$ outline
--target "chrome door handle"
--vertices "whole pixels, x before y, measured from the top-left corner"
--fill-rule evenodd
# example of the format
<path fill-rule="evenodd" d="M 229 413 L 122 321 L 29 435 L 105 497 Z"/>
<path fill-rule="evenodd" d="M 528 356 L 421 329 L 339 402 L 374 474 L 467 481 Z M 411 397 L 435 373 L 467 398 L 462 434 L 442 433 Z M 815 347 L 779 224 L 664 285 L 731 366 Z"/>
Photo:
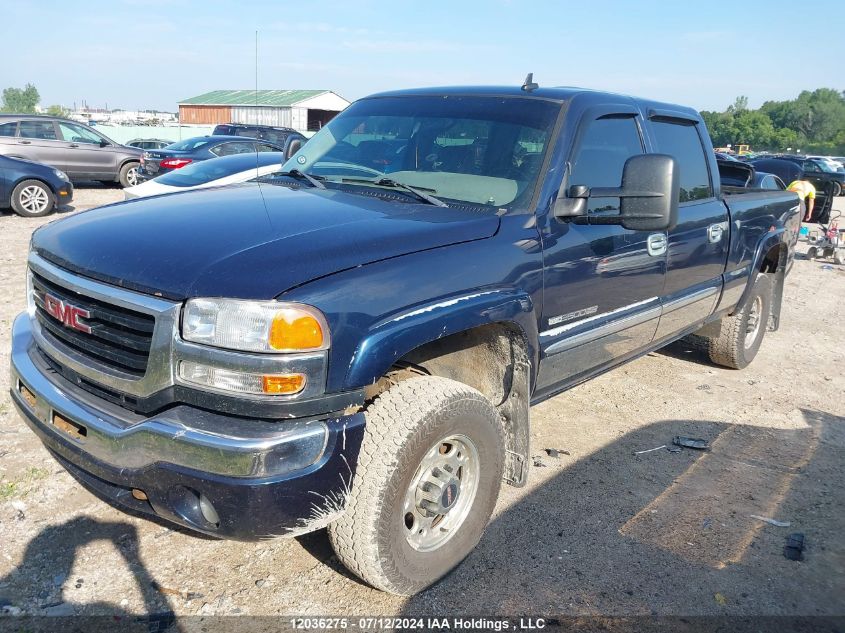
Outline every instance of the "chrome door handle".
<path fill-rule="evenodd" d="M 723 233 L 726 228 L 726 223 L 719 223 L 710 225 L 707 230 L 708 239 L 709 243 L 718 243 L 722 238 Z"/>
<path fill-rule="evenodd" d="M 647 242 L 647 248 L 649 256 L 658 256 L 662 255 L 666 252 L 668 244 L 668 239 L 666 235 L 662 233 L 648 235 Z"/>

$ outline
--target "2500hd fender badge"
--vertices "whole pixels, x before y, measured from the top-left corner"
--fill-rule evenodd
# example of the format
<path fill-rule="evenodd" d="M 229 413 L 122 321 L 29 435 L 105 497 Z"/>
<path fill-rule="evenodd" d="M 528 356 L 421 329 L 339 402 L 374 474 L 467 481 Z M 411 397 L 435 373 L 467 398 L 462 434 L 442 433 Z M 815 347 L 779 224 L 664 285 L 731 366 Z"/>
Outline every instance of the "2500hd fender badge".
<path fill-rule="evenodd" d="M 65 302 L 48 293 L 44 293 L 44 297 L 45 311 L 57 320 L 67 327 L 86 333 L 91 333 L 91 327 L 78 319 L 82 318 L 86 318 L 90 317 L 90 312 L 86 310 Z"/>
<path fill-rule="evenodd" d="M 598 309 L 598 306 L 592 306 L 583 309 L 562 315 L 550 317 L 548 321 L 549 326 L 557 325 L 557 324 L 592 315 L 596 313 Z"/>

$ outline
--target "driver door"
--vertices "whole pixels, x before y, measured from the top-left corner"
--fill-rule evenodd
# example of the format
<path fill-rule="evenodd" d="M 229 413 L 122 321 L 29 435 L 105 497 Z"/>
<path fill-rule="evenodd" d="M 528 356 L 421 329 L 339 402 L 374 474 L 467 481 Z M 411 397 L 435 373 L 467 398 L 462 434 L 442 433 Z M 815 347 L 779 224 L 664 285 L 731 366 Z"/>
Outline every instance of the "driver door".
<path fill-rule="evenodd" d="M 577 224 L 550 217 L 543 231 L 544 271 L 544 296 L 540 330 L 541 361 L 535 398 L 547 396 L 637 353 L 653 341 L 660 315 L 660 300 L 666 269 L 667 231 L 635 231 L 617 225 Z M 579 126 L 579 133 L 569 160 L 569 175 L 563 186 L 620 187 L 625 160 L 644 151 L 639 114 L 635 109 L 620 104 L 619 108 L 607 107 L 586 113 Z M 591 215 L 616 215 L 619 211 L 619 198 L 590 197 L 587 204 Z"/>
<path fill-rule="evenodd" d="M 104 139 L 93 131 L 79 124 L 64 122 L 58 122 L 58 128 L 66 149 L 64 153 L 64 170 L 73 178 L 87 177 L 94 178 L 113 178 L 116 171 L 114 154 L 105 147 L 101 147 L 101 143 Z"/>

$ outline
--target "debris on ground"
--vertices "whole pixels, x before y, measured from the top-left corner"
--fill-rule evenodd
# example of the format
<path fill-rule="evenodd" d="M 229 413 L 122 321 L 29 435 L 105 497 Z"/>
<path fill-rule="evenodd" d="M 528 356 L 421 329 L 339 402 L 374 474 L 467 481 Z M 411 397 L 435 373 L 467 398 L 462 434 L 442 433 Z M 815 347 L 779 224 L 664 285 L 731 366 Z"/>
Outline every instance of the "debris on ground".
<path fill-rule="evenodd" d="M 709 449 L 709 445 L 706 439 L 692 438 L 681 436 L 675 436 L 672 443 L 677 446 L 701 450 L 705 450 Z"/>
<path fill-rule="evenodd" d="M 774 519 L 753 514 L 748 516 L 752 517 L 751 518 L 759 520 L 777 527 L 790 527 L 790 522 L 779 521 Z"/>
<path fill-rule="evenodd" d="M 800 561 L 803 560 L 803 553 L 805 541 L 803 533 L 792 533 L 786 539 L 787 543 L 784 547 L 783 553 L 786 558 L 790 560 Z"/>
<path fill-rule="evenodd" d="M 660 450 L 661 449 L 667 448 L 667 445 L 663 445 L 650 449 L 648 449 L 640 451 L 636 451 L 632 454 L 637 455 L 638 455 L 651 452 Z"/>
<path fill-rule="evenodd" d="M 725 597 L 722 593 L 717 592 L 714 596 L 714 598 L 717 604 L 721 605 L 725 605 L 727 603 L 727 599 Z"/>
<path fill-rule="evenodd" d="M 560 455 L 565 455 L 569 456 L 570 452 L 562 449 L 546 448 L 545 451 L 548 456 L 554 458 L 560 458 Z"/>
<path fill-rule="evenodd" d="M 18 616 L 22 614 L 22 609 L 18 607 L 10 605 L 5 605 L 0 608 L 0 614 L 14 616 Z"/>
<path fill-rule="evenodd" d="M 175 589 L 165 587 L 154 581 L 151 584 L 152 588 L 166 595 L 172 595 L 180 597 L 185 600 L 191 600 L 203 598 L 203 594 Z"/>
<path fill-rule="evenodd" d="M 532 456 L 533 464 L 536 467 L 547 467 L 547 465 L 543 462 L 541 457 L 539 456 Z"/>

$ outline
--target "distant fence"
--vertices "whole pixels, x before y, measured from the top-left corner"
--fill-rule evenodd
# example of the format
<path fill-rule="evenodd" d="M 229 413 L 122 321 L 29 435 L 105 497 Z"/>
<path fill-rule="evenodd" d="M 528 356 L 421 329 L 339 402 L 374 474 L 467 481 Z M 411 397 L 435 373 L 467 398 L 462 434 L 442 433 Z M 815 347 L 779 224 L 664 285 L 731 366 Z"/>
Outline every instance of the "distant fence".
<path fill-rule="evenodd" d="M 161 139 L 175 142 L 180 140 L 198 136 L 210 135 L 215 126 L 193 125 L 187 125 L 167 127 L 163 126 L 117 126 L 97 124 L 93 128 L 115 141 L 122 144 L 134 139 Z"/>

